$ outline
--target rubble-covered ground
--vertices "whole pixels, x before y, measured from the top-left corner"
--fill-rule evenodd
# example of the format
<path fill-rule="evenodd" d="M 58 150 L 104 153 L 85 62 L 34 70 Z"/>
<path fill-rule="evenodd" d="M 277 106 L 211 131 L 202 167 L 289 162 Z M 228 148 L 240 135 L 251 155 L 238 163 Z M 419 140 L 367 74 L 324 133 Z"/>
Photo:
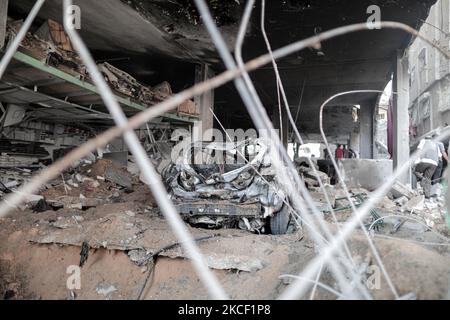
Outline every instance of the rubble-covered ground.
<path fill-rule="evenodd" d="M 25 206 L 16 209 L 11 216 L 0 220 L 0 299 L 200 299 L 209 297 L 176 238 L 157 208 L 147 186 L 139 180 L 138 171 L 122 169 L 106 159 L 92 163 L 86 163 L 49 184 Z M 425 201 L 419 192 L 406 192 L 397 188 L 379 204 L 374 213 L 364 221 L 370 229 L 376 246 L 399 295 L 422 299 L 445 299 L 449 296 L 450 264 L 448 230 L 444 220 L 446 212 L 441 196 L 432 201 Z M 274 299 L 293 281 L 281 275 L 297 275 L 317 253 L 306 226 L 292 234 L 280 236 L 253 234 L 245 231 L 232 229 L 208 230 L 189 227 L 208 263 L 232 299 Z M 317 187 L 311 186 L 310 190 L 315 201 L 322 210 L 333 232 L 352 215 L 342 191 L 336 187 L 327 187 L 338 221 L 337 225 Z M 359 229 L 347 243 L 357 266 L 361 268 L 363 278 L 371 275 L 364 267 L 376 264 L 362 233 Z M 76 290 L 66 285 L 72 274 L 69 268 L 80 264 L 80 259 L 86 260 L 81 269 L 81 288 Z M 371 290 L 374 299 L 390 299 L 394 298 L 382 274 L 379 287 Z M 319 280 L 333 288 L 338 288 L 328 269 L 324 268 Z M 337 299 L 333 294 L 318 287 L 314 299 Z M 365 189 L 354 189 L 355 204 L 369 194 Z"/>

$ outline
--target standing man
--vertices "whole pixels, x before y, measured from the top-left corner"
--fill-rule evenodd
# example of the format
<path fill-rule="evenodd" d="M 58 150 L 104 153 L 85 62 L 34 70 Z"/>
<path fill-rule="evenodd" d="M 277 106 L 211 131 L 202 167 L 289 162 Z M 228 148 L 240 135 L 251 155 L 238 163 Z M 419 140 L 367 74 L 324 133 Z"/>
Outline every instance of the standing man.
<path fill-rule="evenodd" d="M 343 150 L 344 156 L 342 156 L 346 159 L 350 158 L 350 154 L 349 149 L 347 145 L 345 145 Z"/>
<path fill-rule="evenodd" d="M 440 152 L 437 144 L 431 140 L 432 136 L 427 136 L 426 138 L 421 140 L 417 150 L 423 150 L 422 156 L 416 161 L 415 166 L 414 173 L 418 179 L 424 191 L 425 196 L 426 200 L 431 198 L 431 182 L 433 175 L 438 167 L 439 155 Z"/>
<path fill-rule="evenodd" d="M 448 155 L 442 142 L 437 142 L 439 153 L 438 165 L 434 174 L 433 173 L 432 181 L 432 185 L 439 184 L 442 176 L 443 168 L 443 159 L 444 159 L 448 162 Z M 436 133 L 433 137 L 437 137 Z"/>
<path fill-rule="evenodd" d="M 343 146 L 339 144 L 336 150 L 335 155 L 336 161 L 338 161 L 344 158 L 344 153 Z"/>

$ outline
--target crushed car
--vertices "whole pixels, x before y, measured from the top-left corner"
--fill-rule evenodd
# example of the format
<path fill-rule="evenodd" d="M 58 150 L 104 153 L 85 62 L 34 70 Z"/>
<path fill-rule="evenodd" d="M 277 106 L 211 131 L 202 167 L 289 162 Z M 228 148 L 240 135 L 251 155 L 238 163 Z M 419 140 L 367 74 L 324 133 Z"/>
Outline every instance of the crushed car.
<path fill-rule="evenodd" d="M 288 199 L 282 189 L 270 160 L 268 152 L 268 144 L 259 138 L 236 143 L 220 143 L 216 142 L 208 143 L 199 142 L 187 144 L 162 172 L 163 180 L 171 197 L 183 219 L 193 226 L 211 228 L 238 228 L 257 233 L 286 234 L 290 223 L 290 214 L 287 203 Z"/>

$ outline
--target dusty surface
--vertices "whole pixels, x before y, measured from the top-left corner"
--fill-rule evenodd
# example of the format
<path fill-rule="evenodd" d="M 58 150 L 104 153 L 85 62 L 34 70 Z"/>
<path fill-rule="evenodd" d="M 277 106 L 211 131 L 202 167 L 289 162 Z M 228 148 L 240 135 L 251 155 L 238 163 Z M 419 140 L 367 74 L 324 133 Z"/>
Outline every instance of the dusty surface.
<path fill-rule="evenodd" d="M 76 239 L 76 235 L 83 235 L 80 240 L 85 238 L 88 233 L 91 237 L 90 242 L 92 246 L 101 247 L 101 241 L 95 243 L 94 238 L 105 239 L 117 250 L 101 248 L 90 250 L 88 261 L 82 269 L 82 289 L 75 291 L 78 299 L 133 299 L 137 297 L 147 273 L 145 269 L 137 266 L 131 261 L 126 252 L 130 249 L 144 245 L 147 250 L 155 250 L 177 242 L 168 227 L 160 217 L 142 214 L 137 217 L 129 217 L 126 213 L 131 207 L 123 204 L 107 205 L 94 215 L 77 212 L 87 219 L 80 224 L 96 226 L 98 221 L 108 221 L 103 229 L 81 232 L 77 225 L 64 229 L 52 227 L 49 221 L 59 221 L 53 212 L 34 214 L 28 211 L 18 213 L 0 222 L 1 236 L 0 259 L 1 265 L 10 268 L 4 272 L 12 276 L 2 278 L 3 285 L 7 287 L 17 286 L 20 290 L 15 298 L 54 299 L 70 299 L 70 292 L 65 285 L 69 275 L 65 271 L 69 265 L 78 265 L 80 258 L 80 242 Z M 210 231 L 194 229 L 192 233 L 197 237 L 215 233 L 216 237 L 198 243 L 205 256 L 213 261 L 224 261 L 232 266 L 238 266 L 245 261 L 257 261 L 261 264 L 248 272 L 231 269 L 214 271 L 228 292 L 235 298 L 252 298 L 271 299 L 278 293 L 281 282 L 278 278 L 279 274 L 303 263 L 296 260 L 301 257 L 310 257 L 313 253 L 312 247 L 299 239 L 297 235 L 280 237 L 258 236 L 235 230 Z M 189 261 L 182 258 L 158 257 L 154 267 L 154 272 L 143 298 L 158 299 L 206 298 L 207 294 L 195 274 Z M 127 219 L 135 219 L 152 227 L 140 241 L 133 244 L 114 243 L 114 239 L 120 219 L 113 219 L 118 216 Z M 99 287 L 113 285 L 117 290 L 106 296 L 96 293 Z M 180 248 L 175 248 L 163 254 L 174 257 L 185 255 Z M 75 212 L 56 212 L 58 217 L 67 217 Z M 26 275 L 23 279 L 16 278 L 13 271 Z M 226 252 L 234 252 L 234 259 L 228 255 L 224 256 Z M 50 242 L 46 244 L 37 244 L 37 240 Z M 74 243 L 62 245 L 64 241 Z M 264 281 L 264 290 L 260 289 Z M 126 238 L 126 233 L 120 236 Z M 309 259 L 302 259 L 304 263 Z M 4 298 L 5 292 L 1 292 Z"/>
<path fill-rule="evenodd" d="M 133 263 L 127 254 L 132 249 L 142 247 L 152 252 L 177 242 L 164 220 L 156 214 L 138 210 L 135 203 L 107 204 L 87 211 L 65 210 L 37 214 L 30 211 L 18 212 L 8 218 L 0 220 L 0 268 L 2 275 L 0 287 L 2 299 L 136 299 L 149 272 L 149 280 L 142 298 L 147 299 L 201 299 L 209 296 L 193 270 L 189 261 L 184 258 L 183 250 L 178 247 L 168 250 L 155 260 L 154 267 L 140 267 Z M 283 274 L 298 274 L 315 255 L 314 244 L 300 234 L 281 236 L 259 236 L 236 230 L 222 230 L 218 231 L 191 229 L 195 237 L 210 235 L 217 236 L 198 242 L 199 246 L 228 294 L 235 299 L 272 299 L 277 297 L 290 282 L 278 278 Z M 450 259 L 443 254 L 414 243 L 375 238 L 376 243 L 385 265 L 400 295 L 404 295 L 414 292 L 419 299 L 441 299 L 447 297 L 450 269 Z M 81 271 L 81 290 L 68 290 L 66 284 L 68 278 L 67 267 L 78 264 L 80 259 L 80 245 L 86 239 L 92 247 L 87 261 Z M 364 239 L 357 232 L 349 244 L 352 254 L 357 261 L 374 261 Z M 380 299 L 394 298 L 382 277 L 381 290 L 373 290 L 374 297 Z M 322 274 L 321 280 L 334 288 L 335 282 L 326 269 Z M 316 295 L 316 299 L 336 299 L 333 295 L 319 288 Z M 242 271 L 250 260 L 261 263 L 249 271 Z M 142 229 L 146 230 L 139 239 L 133 239 L 128 243 L 119 241 L 132 238 L 133 233 L 139 234 Z M 83 216 L 82 222 L 73 222 L 73 216 Z M 66 218 L 69 223 L 52 225 Z M 137 213 L 133 216 L 129 215 L 130 209 Z M 218 269 L 225 264 L 225 270 Z M 230 262 L 230 253 L 234 258 Z"/>
<path fill-rule="evenodd" d="M 160 213 L 147 187 L 135 176 L 107 161 L 100 161 L 92 165 L 82 166 L 80 170 L 66 174 L 64 179 L 55 180 L 42 194 L 49 202 L 67 197 L 92 204 L 79 208 L 69 205 L 38 213 L 29 205 L 0 220 L 0 299 L 139 299 L 204 299 L 209 297 L 177 239 Z M 279 236 L 251 234 L 245 231 L 228 229 L 214 230 L 198 229 L 186 226 L 195 239 L 208 265 L 217 277 L 229 296 L 234 299 L 275 299 L 293 280 L 281 275 L 298 275 L 318 253 L 305 228 L 290 235 Z M 450 255 L 448 233 L 442 218 L 445 210 L 440 204 L 409 216 L 404 211 L 406 204 L 399 206 L 386 198 L 376 211 L 383 216 L 395 214 L 423 220 L 423 225 L 408 220 L 393 232 L 400 218 L 386 218 L 373 235 L 375 244 L 399 297 L 408 295 L 420 299 L 445 299 L 449 296 Z M 356 231 L 347 243 L 356 266 L 361 272 L 366 286 L 371 275 L 366 266 L 380 268 L 361 231 Z M 66 286 L 72 274 L 68 268 L 79 265 L 81 251 L 86 245 L 88 253 L 87 260 L 81 269 L 81 288 L 76 289 Z M 375 299 L 395 299 L 383 274 L 378 272 L 379 285 L 370 291 Z M 102 178 L 108 168 L 112 168 L 120 175 L 132 183 L 131 190 Z M 320 282 L 340 291 L 329 269 L 325 267 L 320 276 Z M 314 299 L 336 299 L 335 295 L 319 287 L 315 294 Z M 349 210 L 336 212 L 339 224 L 345 223 L 352 214 Z M 69 194 L 63 184 L 70 180 L 79 186 L 72 186 Z M 332 218 L 326 215 L 333 233 L 337 230 Z M 369 216 L 364 222 L 370 224 L 374 218 Z M 310 298 L 310 291 L 302 297 Z M 338 207 L 347 205 L 342 200 Z M 435 227 L 427 228 L 428 222 Z"/>

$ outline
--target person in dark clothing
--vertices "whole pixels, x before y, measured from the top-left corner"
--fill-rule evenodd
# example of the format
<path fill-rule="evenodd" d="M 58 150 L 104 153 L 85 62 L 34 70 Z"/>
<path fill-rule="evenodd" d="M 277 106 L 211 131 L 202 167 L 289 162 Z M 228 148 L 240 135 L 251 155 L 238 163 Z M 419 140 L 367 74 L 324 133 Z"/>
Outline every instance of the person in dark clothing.
<path fill-rule="evenodd" d="M 448 156 L 445 150 L 444 144 L 441 142 L 437 142 L 438 147 L 439 151 L 439 158 L 438 165 L 433 175 L 432 180 L 432 185 L 434 185 L 440 183 L 441 181 L 444 163 L 443 160 L 444 158 L 448 163 Z M 437 135 L 432 136 L 436 138 Z"/>
<path fill-rule="evenodd" d="M 416 161 L 414 172 L 423 189 L 426 200 L 427 199 L 431 198 L 431 183 L 433 175 L 438 167 L 439 155 L 439 148 L 437 144 L 433 141 L 432 141 L 430 136 L 422 139 L 418 147 L 418 150 L 425 150 L 421 158 Z"/>

